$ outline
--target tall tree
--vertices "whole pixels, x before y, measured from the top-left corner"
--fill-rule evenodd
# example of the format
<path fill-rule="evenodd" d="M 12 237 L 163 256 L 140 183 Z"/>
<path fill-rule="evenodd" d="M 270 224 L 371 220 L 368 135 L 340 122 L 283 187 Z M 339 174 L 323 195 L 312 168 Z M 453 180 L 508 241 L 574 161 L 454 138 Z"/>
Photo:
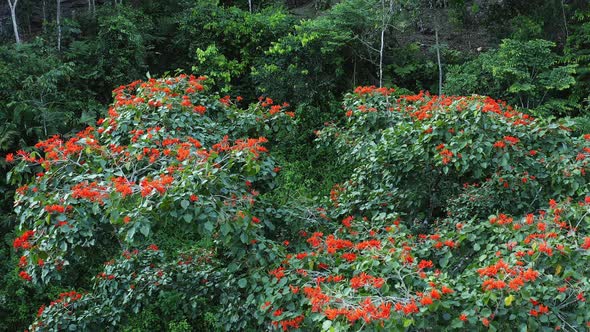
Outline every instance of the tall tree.
<path fill-rule="evenodd" d="M 439 95 L 442 95 L 443 74 L 441 58 L 440 51 L 439 35 L 438 30 L 439 32 L 438 24 L 435 28 L 436 51 L 439 76 Z"/>
<path fill-rule="evenodd" d="M 394 11 L 394 0 L 381 0 L 381 13 L 380 36 L 379 61 L 379 87 L 382 87 L 383 83 L 383 64 L 385 41 L 385 34 L 386 30 L 390 27 L 390 23 L 393 17 Z"/>
<path fill-rule="evenodd" d="M 47 28 L 46 27 L 47 18 L 46 7 L 46 0 L 42 0 L 42 20 L 43 18 L 42 24 L 42 28 L 44 33 L 45 33 Z"/>
<path fill-rule="evenodd" d="M 57 13 L 56 20 L 58 36 L 57 37 L 57 47 L 58 51 L 61 51 L 62 28 L 61 25 L 61 0 L 57 0 Z"/>
<path fill-rule="evenodd" d="M 94 0 L 88 0 L 88 13 L 93 15 L 93 16 L 95 15 L 96 5 L 96 1 Z"/>
<path fill-rule="evenodd" d="M 16 9 L 18 2 L 18 0 L 8 0 L 8 3 L 10 8 L 12 21 L 15 37 L 16 43 L 20 45 L 21 42 L 18 30 L 18 26 L 16 18 Z"/>

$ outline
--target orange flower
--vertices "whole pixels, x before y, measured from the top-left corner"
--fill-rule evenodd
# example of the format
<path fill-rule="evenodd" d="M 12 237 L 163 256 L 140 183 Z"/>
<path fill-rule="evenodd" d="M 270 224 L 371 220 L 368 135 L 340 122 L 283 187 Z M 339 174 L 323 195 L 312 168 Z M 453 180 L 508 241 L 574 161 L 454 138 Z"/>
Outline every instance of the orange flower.
<path fill-rule="evenodd" d="M 442 286 L 442 293 L 445 294 L 450 294 L 455 292 L 450 288 L 446 286 Z"/>
<path fill-rule="evenodd" d="M 433 304 L 433 299 L 430 297 L 426 296 L 421 298 L 420 303 L 424 306 L 430 305 Z"/>

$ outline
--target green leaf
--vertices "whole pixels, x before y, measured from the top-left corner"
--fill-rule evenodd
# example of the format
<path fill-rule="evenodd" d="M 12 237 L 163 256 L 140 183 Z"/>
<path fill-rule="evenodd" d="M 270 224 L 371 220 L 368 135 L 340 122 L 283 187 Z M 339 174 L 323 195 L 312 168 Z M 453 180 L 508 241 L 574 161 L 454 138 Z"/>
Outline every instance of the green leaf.
<path fill-rule="evenodd" d="M 241 288 L 245 288 L 247 284 L 247 280 L 244 278 L 240 279 L 238 282 L 238 286 Z"/>
<path fill-rule="evenodd" d="M 407 327 L 411 326 L 414 322 L 414 320 L 412 319 L 405 318 L 403 322 L 403 326 L 407 328 Z"/>
<path fill-rule="evenodd" d="M 146 237 L 148 237 L 148 236 L 150 232 L 150 225 L 146 223 L 142 225 L 140 229 L 140 233 Z"/>
<path fill-rule="evenodd" d="M 512 294 L 510 295 L 504 299 L 504 303 L 506 307 L 512 306 L 511 305 L 515 297 Z"/>
<path fill-rule="evenodd" d="M 182 205 L 180 206 L 184 209 L 186 209 L 190 206 L 190 202 L 187 200 L 182 200 L 180 204 Z"/>

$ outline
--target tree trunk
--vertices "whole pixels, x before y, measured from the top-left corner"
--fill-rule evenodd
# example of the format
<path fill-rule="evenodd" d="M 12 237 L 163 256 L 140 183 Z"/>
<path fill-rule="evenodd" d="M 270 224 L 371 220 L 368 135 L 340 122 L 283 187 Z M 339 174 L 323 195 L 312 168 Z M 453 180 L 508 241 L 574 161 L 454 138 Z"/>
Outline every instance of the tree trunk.
<path fill-rule="evenodd" d="M 564 1 L 562 0 L 560 1 L 561 5 L 563 21 L 566 35 L 566 41 L 569 37 L 569 34 L 567 22 L 565 10 L 564 5 Z"/>
<path fill-rule="evenodd" d="M 248 0 L 249 10 L 250 13 L 252 13 L 252 0 Z"/>
<path fill-rule="evenodd" d="M 18 26 L 16 18 L 16 9 L 18 2 L 18 0 L 8 0 L 9 5 L 11 13 L 12 23 L 13 26 L 16 43 L 20 45 L 21 41 L 18 30 Z"/>
<path fill-rule="evenodd" d="M 42 26 L 43 32 L 45 33 L 47 29 L 46 25 L 47 23 L 46 5 L 46 0 L 43 0 L 42 3 L 42 19 L 43 17 Z"/>
<path fill-rule="evenodd" d="M 57 43 L 57 47 L 58 51 L 61 51 L 62 28 L 61 25 L 61 0 L 57 0 L 57 12 L 56 21 L 58 34 Z"/>
<path fill-rule="evenodd" d="M 440 51 L 440 47 L 438 33 L 438 27 L 435 27 L 436 50 L 439 72 L 439 96 L 443 94 L 442 88 L 443 74 L 441 60 Z"/>
<path fill-rule="evenodd" d="M 381 34 L 381 38 L 379 54 L 379 87 L 381 88 L 383 84 L 383 59 L 384 47 L 384 43 L 385 27 L 382 27 Z"/>

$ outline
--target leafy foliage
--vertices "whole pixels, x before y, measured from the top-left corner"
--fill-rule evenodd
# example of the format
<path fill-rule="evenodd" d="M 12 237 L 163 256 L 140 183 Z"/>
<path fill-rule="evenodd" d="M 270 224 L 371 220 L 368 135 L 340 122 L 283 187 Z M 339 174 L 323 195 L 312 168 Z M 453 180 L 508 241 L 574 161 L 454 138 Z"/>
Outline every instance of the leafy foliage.
<path fill-rule="evenodd" d="M 505 104 L 486 97 L 459 97 L 433 96 L 426 94 L 394 96 L 392 90 L 361 87 L 346 97 L 344 105 L 348 118 L 345 125 L 328 127 L 319 134 L 321 141 L 334 147 L 342 157 L 340 162 L 354 167 L 350 180 L 342 184 L 339 190 L 343 215 L 351 212 L 344 202 L 358 203 L 359 213 L 372 216 L 393 211 L 407 213 L 409 217 L 427 221 L 444 215 L 448 199 L 453 198 L 466 187 L 476 186 L 491 187 L 493 197 L 483 197 L 463 203 L 477 206 L 465 212 L 464 217 L 477 215 L 481 217 L 498 210 L 520 213 L 538 208 L 540 203 L 554 197 L 580 196 L 588 191 L 585 169 L 587 141 L 583 138 L 572 138 L 566 124 L 547 123 L 515 110 Z M 518 198 L 514 197 L 514 191 L 518 191 Z"/>
<path fill-rule="evenodd" d="M 115 331 L 324 330 L 584 330 L 590 321 L 585 305 L 588 291 L 589 209 L 587 162 L 589 154 L 587 0 L 515 1 L 460 0 L 380 1 L 373 0 L 253 2 L 161 0 L 129 1 L 61 1 L 61 23 L 56 22 L 56 2 L 20 0 L 16 15 L 23 43 L 15 46 L 12 29 L 0 29 L 0 101 L 0 174 L 0 231 L 4 240 L 0 249 L 0 330 L 111 330 Z M 445 97 L 417 91 L 437 89 L 439 69 L 443 75 Z M 396 89 L 361 87 L 347 94 L 355 86 L 383 83 Z M 437 64 L 434 50 L 440 51 L 442 65 Z M 208 77 L 179 75 L 191 71 Z"/>
<path fill-rule="evenodd" d="M 233 105 L 233 99 L 208 94 L 205 77 L 183 76 L 153 80 L 118 87 L 108 117 L 66 141 L 56 136 L 35 145 L 44 154 L 20 152 L 7 160 L 23 159 L 12 171 L 14 178 L 35 163 L 44 169 L 33 182 L 17 189 L 16 208 L 21 229 L 12 246 L 22 252 L 19 276 L 30 283 L 77 285 L 72 272 L 83 272 L 93 285 L 90 292 L 68 291 L 41 308 L 31 329 L 95 329 L 108 323 L 137 325 L 130 313 L 152 317 L 157 311 L 169 319 L 162 328 L 186 322 L 189 327 L 204 324 L 224 330 L 256 328 L 285 329 L 357 329 L 370 324 L 373 329 L 419 329 L 427 326 L 507 328 L 517 323 L 521 328 L 549 327 L 556 322 L 579 328 L 590 319 L 583 305 L 589 285 L 582 270 L 590 248 L 586 167 L 590 149 L 590 136 L 572 137 L 566 125 L 543 122 L 489 98 L 431 96 L 427 94 L 395 96 L 391 88 L 359 87 L 345 99 L 346 124 L 341 128 L 329 124 L 319 135 L 322 142 L 332 145 L 351 170 L 350 180 L 333 188 L 326 206 L 313 211 L 273 204 L 273 178 L 279 170 L 262 145 L 267 139 L 254 137 L 287 129 L 292 114 L 266 97 L 242 111 Z M 183 305 L 170 312 L 152 303 L 166 304 L 169 300 Z"/>
<path fill-rule="evenodd" d="M 497 51 L 489 51 L 476 59 L 463 65 L 450 67 L 445 88 L 449 94 L 461 94 L 471 92 L 503 99 L 527 109 L 535 109 L 543 113 L 568 113 L 575 107 L 565 99 L 560 97 L 560 92 L 571 88 L 575 83 L 575 65 L 570 64 L 560 65 L 556 54 L 552 53 L 550 49 L 556 45 L 549 41 L 537 39 L 524 42 L 516 40 L 506 39 L 502 43 Z"/>

